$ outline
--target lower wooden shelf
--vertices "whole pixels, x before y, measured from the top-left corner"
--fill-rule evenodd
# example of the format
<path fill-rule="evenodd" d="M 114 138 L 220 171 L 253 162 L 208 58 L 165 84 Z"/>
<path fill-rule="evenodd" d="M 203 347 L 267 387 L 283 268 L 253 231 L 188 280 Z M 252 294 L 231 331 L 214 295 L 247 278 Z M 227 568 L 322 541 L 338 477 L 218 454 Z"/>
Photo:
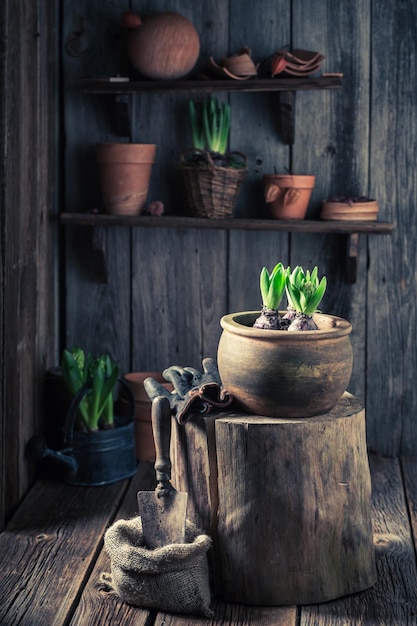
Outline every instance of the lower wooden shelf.
<path fill-rule="evenodd" d="M 64 213 L 60 215 L 60 223 L 84 226 L 113 226 L 138 227 L 188 228 L 262 230 L 275 231 L 322 233 L 349 234 L 356 233 L 381 234 L 390 234 L 394 227 L 392 223 L 376 221 L 336 221 L 314 220 L 287 220 L 255 219 L 251 218 L 215 219 L 169 215 L 164 215 L 160 217 L 140 215 L 136 216 L 120 216 L 97 213 Z"/>
<path fill-rule="evenodd" d="M 207 219 L 203 218 L 168 215 L 164 215 L 160 217 L 140 215 L 136 216 L 119 216 L 97 213 L 72 213 L 64 212 L 59 216 L 62 224 L 68 225 L 93 227 L 93 246 L 102 256 L 103 267 L 102 280 L 106 283 L 105 254 L 105 247 L 103 234 L 101 228 L 119 226 L 126 227 L 192 229 L 216 229 L 229 230 L 233 229 L 307 233 L 317 233 L 347 235 L 347 245 L 346 280 L 350 283 L 356 283 L 359 234 L 391 234 L 394 226 L 391 222 L 371 221 L 336 221 L 314 220 L 284 220 L 237 218 L 229 219 Z"/>

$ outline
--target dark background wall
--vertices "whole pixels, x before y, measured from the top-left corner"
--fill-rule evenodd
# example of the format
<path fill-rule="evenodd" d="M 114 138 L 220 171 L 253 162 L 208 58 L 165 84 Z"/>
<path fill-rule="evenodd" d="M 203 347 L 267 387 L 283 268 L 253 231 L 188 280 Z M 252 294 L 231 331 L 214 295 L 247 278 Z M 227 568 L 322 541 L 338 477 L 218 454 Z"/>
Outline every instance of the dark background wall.
<path fill-rule="evenodd" d="M 284 0 L 190 2 L 186 0 L 101 1 L 32 2 L 30 12 L 23 1 L 17 3 L 25 29 L 10 12 L 10 0 L 1 8 L 7 19 L 2 28 L 20 29 L 17 41 L 27 43 L 12 53 L 4 31 L 2 62 L 19 97 L 17 107 L 2 93 L 2 139 L 6 136 L 12 111 L 16 130 L 28 130 L 12 160 L 3 152 L 2 171 L 30 172 L 28 185 L 15 177 L 4 191 L 2 280 L 7 293 L 12 272 L 18 272 L 17 288 L 2 301 L 3 325 L 2 341 L 3 395 L 1 416 L 3 483 L 8 492 L 3 508 L 7 511 L 23 492 L 31 475 L 22 453 L 24 443 L 43 421 L 38 392 L 44 369 L 58 364 L 60 350 L 75 343 L 94 351 L 108 350 L 121 361 L 122 372 L 161 369 L 174 364 L 200 366 L 202 357 L 215 356 L 220 333 L 219 318 L 227 312 L 259 308 L 258 274 L 263 265 L 271 267 L 278 261 L 311 267 L 317 264 L 330 283 L 321 310 L 348 318 L 353 323 L 354 370 L 349 390 L 365 402 L 369 445 L 385 455 L 413 454 L 417 448 L 416 407 L 416 223 L 415 214 L 417 6 L 407 0 L 358 0 L 351 2 Z M 393 236 L 360 236 L 357 283 L 350 285 L 344 279 L 345 237 L 336 235 L 187 229 L 108 228 L 105 232 L 109 282 L 98 282 L 89 229 L 66 225 L 59 233 L 45 223 L 53 210 L 77 212 L 103 206 L 94 151 L 96 141 L 120 140 L 113 126 L 109 98 L 81 93 L 80 76 L 129 72 L 120 15 L 127 8 L 145 11 L 177 10 L 192 20 L 201 37 L 201 67 L 211 53 L 217 59 L 248 44 L 256 61 L 287 45 L 323 52 L 325 72 L 344 72 L 341 90 L 300 92 L 297 96 L 296 139 L 293 147 L 282 144 L 277 131 L 277 98 L 272 94 L 219 94 L 232 105 L 231 148 L 248 154 L 249 173 L 239 198 L 237 216 L 263 217 L 262 174 L 288 170 L 316 175 L 316 185 L 309 208 L 309 218 L 318 217 L 321 199 L 332 194 L 368 194 L 379 199 L 381 220 L 395 223 Z M 170 213 L 184 212 L 184 194 L 179 173 L 180 153 L 192 143 L 187 122 L 187 95 L 146 94 L 134 98 L 131 141 L 157 143 L 157 160 L 153 169 L 150 199 L 161 199 Z M 60 303 L 56 303 L 54 277 L 58 264 L 50 251 L 61 236 L 63 273 L 59 287 Z M 62 137 L 62 151 L 47 162 L 50 137 Z M 62 109 L 57 102 L 54 83 L 58 67 L 62 90 Z M 46 36 L 56 42 L 61 55 L 43 45 Z M 60 322 L 61 340 L 58 344 L 55 318 Z M 46 92 L 35 89 L 39 75 Z M 21 390 L 26 382 L 31 384 L 28 394 Z M 18 384 L 12 373 L 21 372 Z"/>
<path fill-rule="evenodd" d="M 54 2 L 17 0 L 2 2 L 0 6 L 0 222 L 1 241 L 0 248 L 0 527 L 25 492 L 37 469 L 25 459 L 25 444 L 34 433 L 39 433 L 43 427 L 42 389 L 45 370 L 58 354 L 57 332 L 58 306 L 58 221 L 51 219 L 58 209 L 59 169 L 57 145 L 59 116 L 58 95 L 58 25 L 59 13 Z"/>
<path fill-rule="evenodd" d="M 308 216 L 317 218 L 322 198 L 335 194 L 368 194 L 379 199 L 381 220 L 395 222 L 394 235 L 360 237 L 358 280 L 353 286 L 344 281 L 345 238 L 332 235 L 234 231 L 149 229 L 110 229 L 106 232 L 109 276 L 108 285 L 98 283 L 79 256 L 84 234 L 80 228 L 67 228 L 66 343 L 78 342 L 93 349 L 108 348 L 120 359 L 124 370 L 162 369 L 173 364 L 199 366 L 203 356 L 216 356 L 220 316 L 227 312 L 259 308 L 258 275 L 263 264 L 270 267 L 280 260 L 291 265 L 318 266 L 330 284 L 321 309 L 347 318 L 353 323 L 354 369 L 350 390 L 366 402 L 369 445 L 385 454 L 410 453 L 415 449 L 417 433 L 414 423 L 416 354 L 414 337 L 416 296 L 415 249 L 415 172 L 416 90 L 414 75 L 416 52 L 416 6 L 409 2 L 318 2 L 274 0 L 190 3 L 189 1 L 133 2 L 137 11 L 177 10 L 192 20 L 201 35 L 201 65 L 211 53 L 217 59 L 248 44 L 256 61 L 287 44 L 324 53 L 323 72 L 344 72 L 342 90 L 298 92 L 295 146 L 284 146 L 277 133 L 276 94 L 224 94 L 232 106 L 231 148 L 247 153 L 250 171 L 239 198 L 237 215 L 263 216 L 262 174 L 288 169 L 317 176 Z M 96 141 L 117 140 L 100 97 L 79 93 L 79 75 L 127 72 L 124 32 L 118 19 L 125 3 L 72 2 L 64 4 L 63 73 L 65 90 L 66 176 L 65 211 L 81 211 L 102 204 L 93 147 Z M 179 168 L 181 151 L 190 145 L 186 104 L 189 95 L 147 94 L 135 97 L 132 141 L 157 143 L 157 157 L 152 176 L 151 199 L 162 199 L 170 212 L 182 212 L 184 200 Z M 73 54 L 68 47 L 77 32 L 82 43 Z"/>

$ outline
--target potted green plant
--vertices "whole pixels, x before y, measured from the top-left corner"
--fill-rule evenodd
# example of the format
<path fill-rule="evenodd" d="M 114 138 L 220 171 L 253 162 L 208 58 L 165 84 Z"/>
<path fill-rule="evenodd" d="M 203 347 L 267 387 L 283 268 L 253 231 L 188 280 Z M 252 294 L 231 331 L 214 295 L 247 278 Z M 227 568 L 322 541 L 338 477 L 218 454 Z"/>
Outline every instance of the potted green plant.
<path fill-rule="evenodd" d="M 221 325 L 223 329 L 218 348 L 218 367 L 223 385 L 234 397 L 237 405 L 243 410 L 266 416 L 300 418 L 323 414 L 332 409 L 346 390 L 351 375 L 353 362 L 352 349 L 349 335 L 352 329 L 350 322 L 339 317 L 318 312 L 317 308 L 326 290 L 326 277 L 319 279 L 317 267 L 311 273 L 298 266 L 292 271 L 279 263 L 270 274 L 264 267 L 260 279 L 263 310 L 232 313 L 221 318 Z M 285 290 L 289 306 L 286 311 L 278 310 Z"/>
<path fill-rule="evenodd" d="M 219 103 L 215 97 L 209 97 L 200 102 L 189 101 L 189 115 L 193 144 L 190 155 L 190 149 L 181 155 L 181 168 L 189 206 L 192 214 L 200 217 L 211 218 L 227 218 L 233 216 L 233 211 L 242 182 L 247 172 L 246 163 L 246 156 L 239 152 L 228 151 L 227 147 L 230 130 L 231 112 L 230 106 L 226 103 Z"/>
<path fill-rule="evenodd" d="M 61 365 L 61 374 L 71 400 L 63 429 L 63 449 L 57 451 L 48 449 L 42 437 L 34 437 L 28 443 L 26 452 L 33 461 L 47 456 L 60 462 L 65 468 L 64 479 L 69 484 L 88 486 L 96 486 L 112 483 L 134 475 L 136 471 L 134 420 L 134 401 L 128 385 L 119 378 L 119 365 L 106 354 L 98 356 L 87 354 L 80 348 L 76 347 L 71 350 L 64 350 Z M 119 416 L 114 413 L 116 387 L 120 384 L 128 394 L 129 402 L 127 415 Z"/>

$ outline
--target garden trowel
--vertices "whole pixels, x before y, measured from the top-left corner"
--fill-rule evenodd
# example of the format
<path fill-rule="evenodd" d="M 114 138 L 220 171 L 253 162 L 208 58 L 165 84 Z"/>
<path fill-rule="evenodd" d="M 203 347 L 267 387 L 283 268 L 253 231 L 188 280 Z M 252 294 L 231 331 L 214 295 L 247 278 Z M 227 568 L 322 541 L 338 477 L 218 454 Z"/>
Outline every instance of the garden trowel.
<path fill-rule="evenodd" d="M 171 412 L 169 400 L 163 396 L 157 396 L 152 403 L 152 423 L 156 454 L 155 468 L 157 483 L 155 491 L 141 491 L 137 493 L 139 512 L 142 524 L 144 543 L 150 549 L 176 543 L 185 543 L 185 526 L 187 502 L 187 493 L 177 492 L 170 482 L 171 476 L 170 446 L 171 432 Z"/>

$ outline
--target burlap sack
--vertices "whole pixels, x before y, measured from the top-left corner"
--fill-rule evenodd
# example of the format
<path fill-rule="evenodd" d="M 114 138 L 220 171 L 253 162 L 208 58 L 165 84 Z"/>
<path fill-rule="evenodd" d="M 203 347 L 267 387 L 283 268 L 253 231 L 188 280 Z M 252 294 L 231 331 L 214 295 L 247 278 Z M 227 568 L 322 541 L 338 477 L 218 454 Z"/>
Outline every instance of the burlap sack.
<path fill-rule="evenodd" d="M 186 522 L 185 544 L 172 544 L 152 550 L 147 549 L 144 544 L 142 529 L 141 518 L 137 517 L 130 520 L 119 520 L 108 529 L 104 537 L 105 547 L 111 559 L 111 586 L 121 599 L 130 604 L 144 608 L 151 608 L 169 612 L 189 614 L 199 614 L 211 618 L 210 599 L 209 572 L 207 560 L 207 552 L 211 545 L 211 539 L 189 521 Z M 104 580 L 109 581 L 108 576 L 104 575 Z"/>

